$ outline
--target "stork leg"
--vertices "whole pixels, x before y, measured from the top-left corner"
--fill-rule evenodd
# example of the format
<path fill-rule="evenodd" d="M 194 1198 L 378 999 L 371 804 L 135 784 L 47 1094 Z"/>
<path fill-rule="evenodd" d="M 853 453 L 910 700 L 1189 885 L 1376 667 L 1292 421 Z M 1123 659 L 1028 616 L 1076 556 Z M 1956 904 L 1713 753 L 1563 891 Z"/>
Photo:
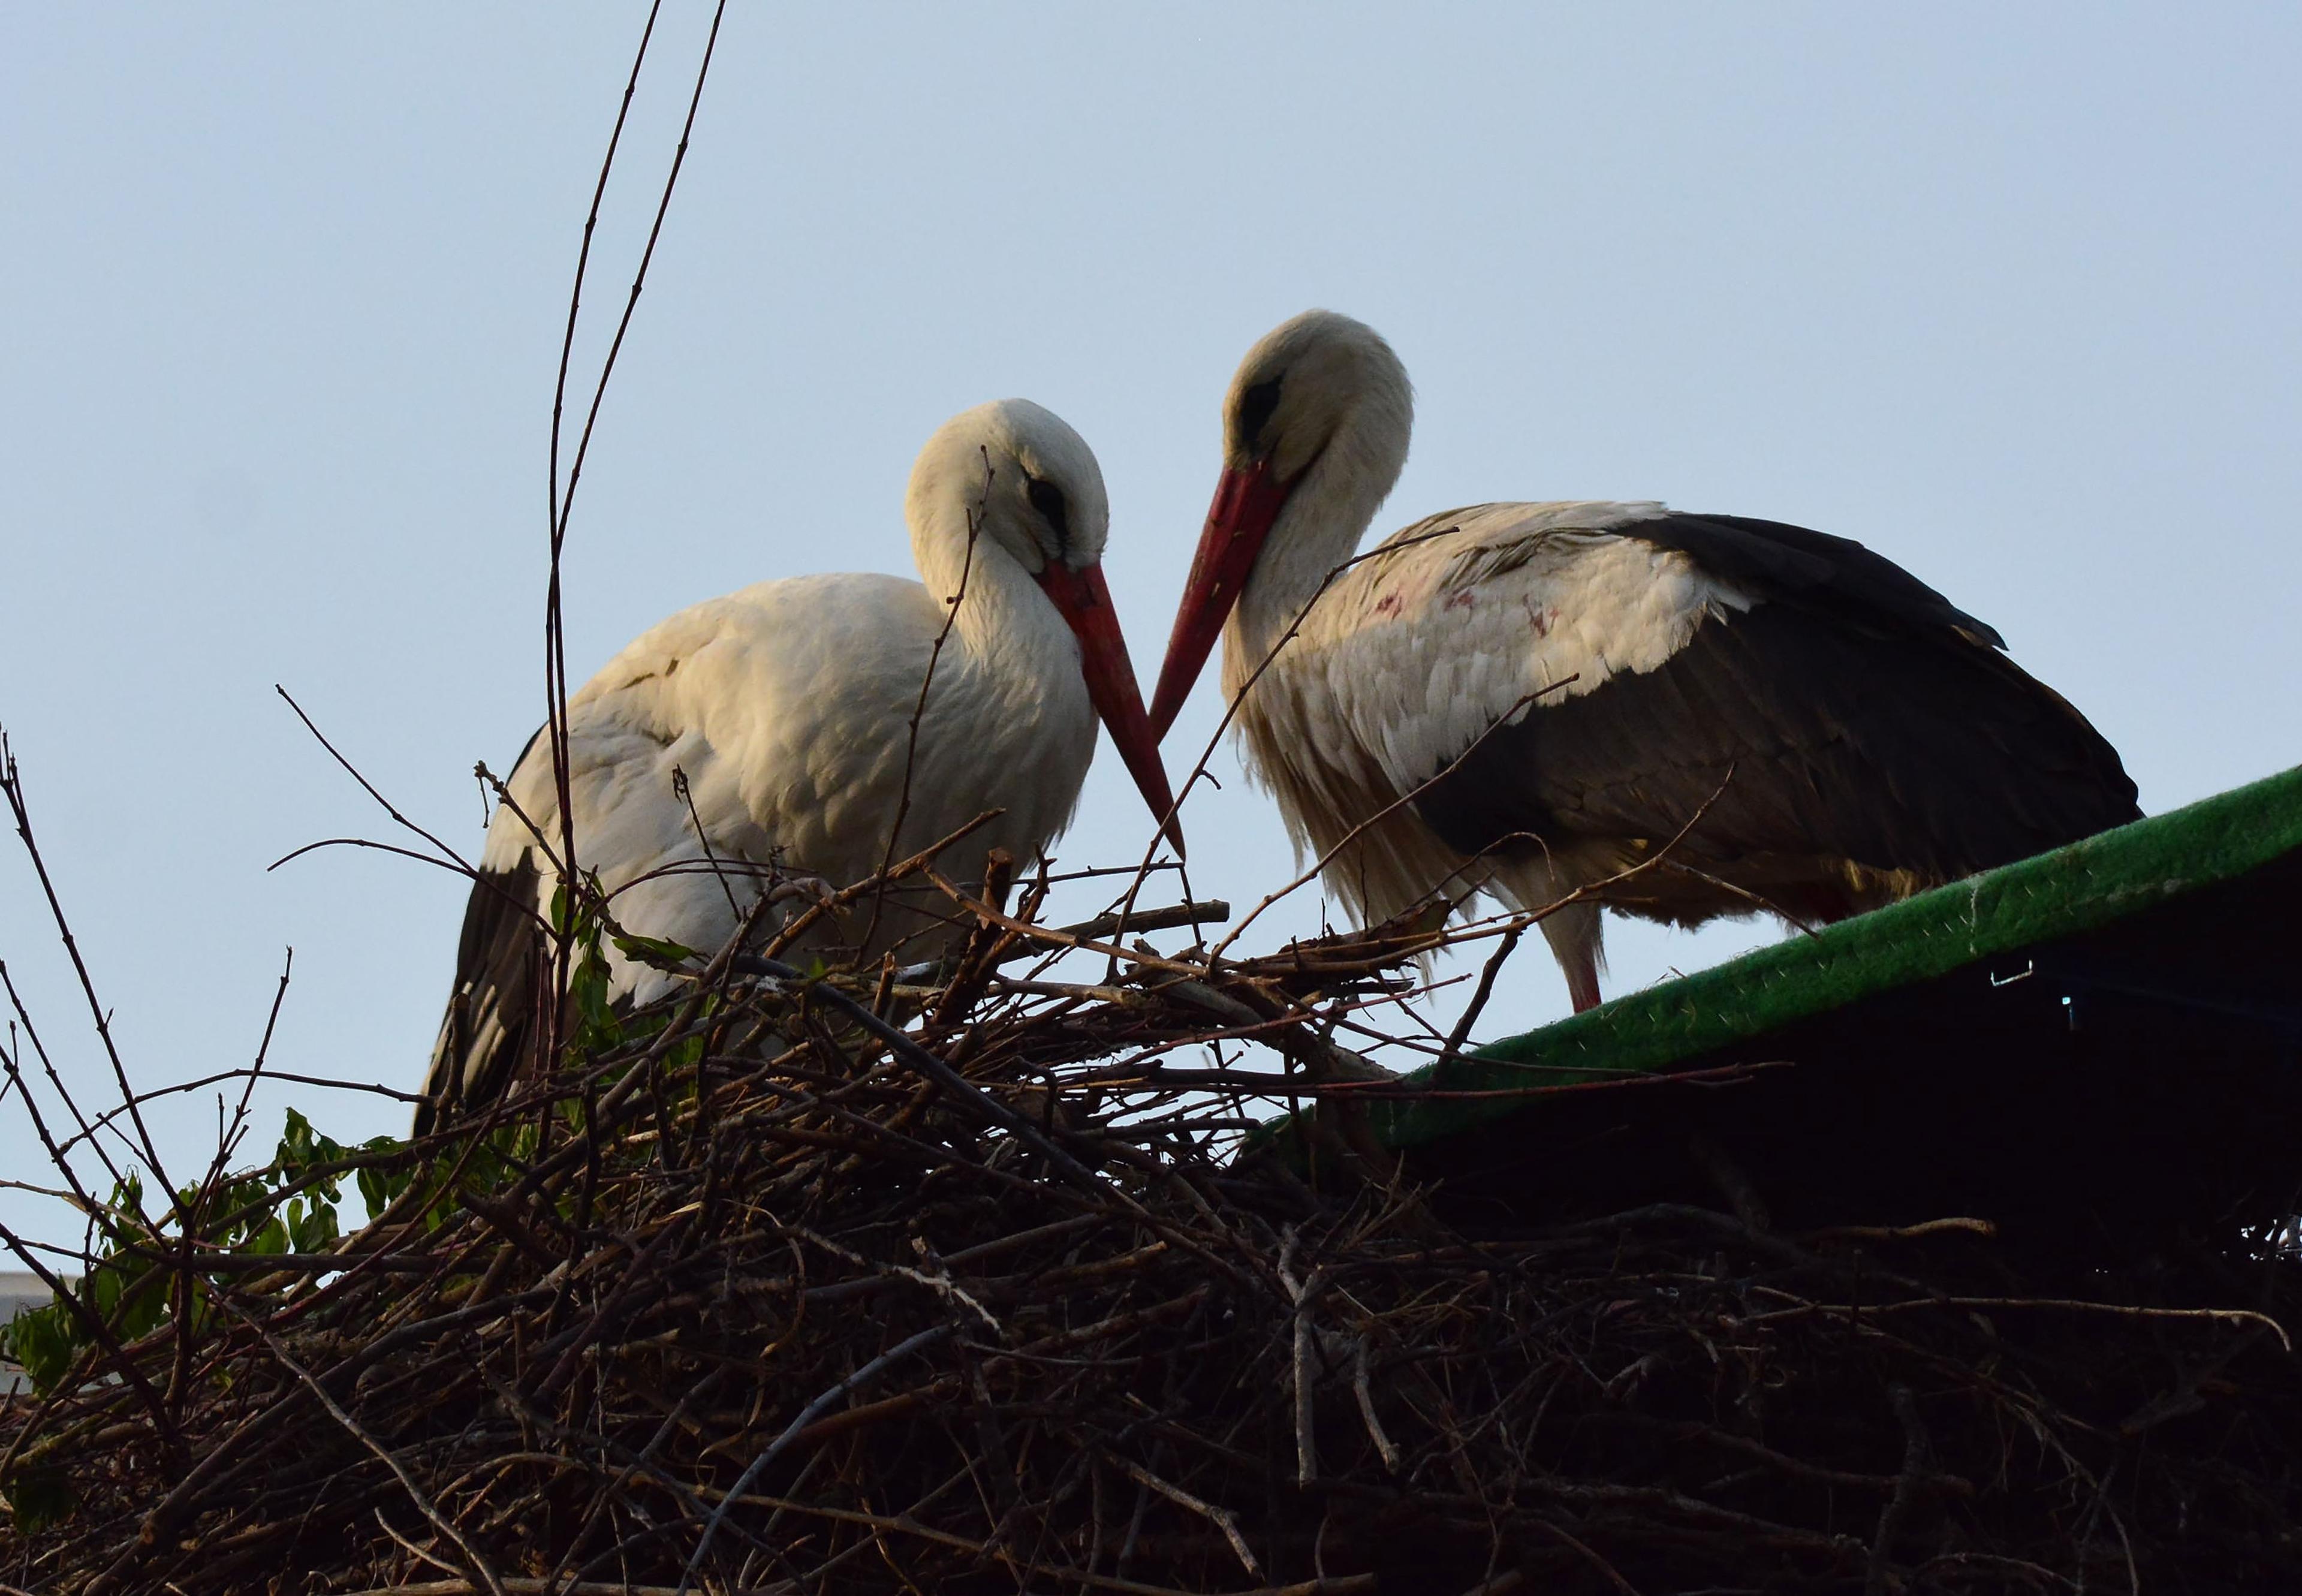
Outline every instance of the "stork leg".
<path fill-rule="evenodd" d="M 1595 903 L 1574 903 L 1557 911 L 1540 922 L 1546 939 L 1567 979 L 1574 1011 L 1578 1013 L 1598 1006 L 1601 1001 L 1599 978 L 1604 964 L 1600 909 Z"/>

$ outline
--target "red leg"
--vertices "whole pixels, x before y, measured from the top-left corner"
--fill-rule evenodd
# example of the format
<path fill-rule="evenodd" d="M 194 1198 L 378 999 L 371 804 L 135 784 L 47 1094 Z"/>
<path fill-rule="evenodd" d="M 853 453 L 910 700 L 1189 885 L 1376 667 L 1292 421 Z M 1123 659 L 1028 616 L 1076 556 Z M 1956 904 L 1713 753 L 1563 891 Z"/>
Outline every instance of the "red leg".
<path fill-rule="evenodd" d="M 1561 909 L 1540 923 L 1546 939 L 1567 979 L 1574 1011 L 1578 1013 L 1598 1006 L 1602 1000 L 1599 975 L 1603 966 L 1600 911 L 1596 903 L 1582 903 Z"/>
<path fill-rule="evenodd" d="M 1603 1000 L 1600 989 L 1598 962 L 1594 950 L 1583 950 L 1575 962 L 1565 969 L 1574 1012 L 1579 1013 L 1599 1006 Z"/>

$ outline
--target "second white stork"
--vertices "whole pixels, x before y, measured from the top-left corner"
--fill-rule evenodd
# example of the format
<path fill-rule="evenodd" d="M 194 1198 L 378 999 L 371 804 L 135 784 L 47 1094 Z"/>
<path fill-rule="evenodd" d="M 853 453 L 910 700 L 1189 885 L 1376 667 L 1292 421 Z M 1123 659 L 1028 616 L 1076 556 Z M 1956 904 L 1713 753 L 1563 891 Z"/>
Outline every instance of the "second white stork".
<path fill-rule="evenodd" d="M 1768 908 L 1797 923 L 1834 920 L 2137 819 L 2136 793 L 2113 749 L 2070 703 L 2006 659 L 1999 634 L 1888 560 L 1850 540 L 1766 520 L 1678 513 L 1651 502 L 1492 503 L 1445 512 L 1407 527 L 1356 564 L 1353 552 L 1406 462 L 1413 407 L 1406 370 L 1382 338 L 1354 319 L 1315 310 L 1281 325 L 1248 352 L 1224 400 L 1224 468 L 1179 611 L 1150 713 L 1164 735 L 1221 633 L 1223 683 L 1252 770 L 1274 794 L 1298 844 L 1322 859 L 1328 888 L 1364 920 L 1381 920 L 1436 895 L 1458 903 L 1481 888 L 1529 911 L 1585 894 L 1541 923 L 1580 1011 L 1600 1002 L 1600 903 L 1678 925 Z"/>
<path fill-rule="evenodd" d="M 912 469 L 905 507 L 921 583 L 862 573 L 769 580 L 676 614 L 633 642 L 569 700 L 569 783 L 579 869 L 609 894 L 614 922 L 626 932 L 709 951 L 722 945 L 769 882 L 802 874 L 834 887 L 861 881 L 993 811 L 1001 811 L 938 861 L 962 882 L 980 881 L 992 849 L 1027 864 L 1069 824 L 1103 721 L 1155 816 L 1169 819 L 1173 803 L 1100 566 L 1110 520 L 1105 483 L 1089 446 L 1054 414 L 1025 400 L 1005 400 L 962 412 L 929 438 Z M 550 743 L 540 733 L 517 762 L 496 814 L 465 917 L 454 986 L 434 1052 L 416 1131 L 499 1094 L 534 1046 L 549 985 L 542 932 L 558 884 L 560 812 Z M 857 911 L 866 955 L 922 932 L 919 912 L 866 903 Z M 607 948 L 613 996 L 643 1003 L 669 990 L 676 977 Z"/>

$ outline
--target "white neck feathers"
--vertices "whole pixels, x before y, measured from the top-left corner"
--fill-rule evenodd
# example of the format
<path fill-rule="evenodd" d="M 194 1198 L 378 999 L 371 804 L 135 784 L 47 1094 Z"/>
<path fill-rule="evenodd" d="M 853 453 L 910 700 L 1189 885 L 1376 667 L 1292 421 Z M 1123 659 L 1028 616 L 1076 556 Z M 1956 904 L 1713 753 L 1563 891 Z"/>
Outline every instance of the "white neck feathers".
<path fill-rule="evenodd" d="M 1335 569 L 1352 557 L 1404 466 L 1411 433 L 1411 399 L 1402 382 L 1395 391 L 1384 384 L 1356 394 L 1341 423 L 1292 491 L 1270 533 L 1225 632 L 1223 676 L 1226 696 L 1233 696 L 1315 600 Z"/>

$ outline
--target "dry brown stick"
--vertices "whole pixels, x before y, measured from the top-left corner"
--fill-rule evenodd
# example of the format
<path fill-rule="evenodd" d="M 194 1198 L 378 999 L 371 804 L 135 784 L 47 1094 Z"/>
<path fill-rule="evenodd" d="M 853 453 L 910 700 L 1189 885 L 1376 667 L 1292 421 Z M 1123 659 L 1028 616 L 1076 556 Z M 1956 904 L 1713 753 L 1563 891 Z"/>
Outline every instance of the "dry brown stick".
<path fill-rule="evenodd" d="M 1888 1388 L 1889 1402 L 1905 1433 L 1905 1447 L 1903 1469 L 1891 1497 L 1882 1509 L 1870 1550 L 1864 1596 L 1889 1596 L 1902 1585 L 1894 1574 L 1892 1559 L 1896 1540 L 1920 1492 L 1927 1449 L 1927 1435 L 1917 1411 L 1915 1396 L 1908 1386 L 1898 1382 Z"/>
<path fill-rule="evenodd" d="M 220 1071 L 189 1080 L 140 1091 L 137 1098 L 143 1104 L 168 1096 L 183 1095 L 228 1080 L 247 1079 L 258 1074 L 267 1082 L 308 1085 L 330 1089 L 358 1092 L 412 1104 L 423 1101 L 423 1096 L 375 1083 L 268 1070 L 257 1071 L 243 1067 Z M 66 1153 L 92 1132 L 103 1130 L 126 1111 L 124 1105 L 105 1111 L 92 1121 L 88 1131 L 80 1133 L 60 1145 Z"/>
<path fill-rule="evenodd" d="M 33 867 L 55 926 L 90 1012 L 92 1021 L 134 1127 L 144 1161 L 184 1227 L 190 1228 L 190 1218 L 159 1159 L 156 1147 L 145 1123 L 111 1029 L 111 1012 L 100 1000 L 35 837 L 19 769 L 4 732 L 0 730 L 0 795 L 4 794 L 26 855 Z M 163 1426 L 172 1436 L 172 1426 Z"/>
<path fill-rule="evenodd" d="M 2268 1327 L 2290 1355 L 2294 1345 L 2284 1328 L 2268 1315 L 2254 1310 L 2230 1308 L 2157 1308 L 2066 1298 L 1943 1296 L 1877 1304 L 1809 1304 L 1753 1315 L 1743 1322 L 1754 1324 L 1817 1315 L 1874 1315 L 1925 1308 L 2069 1311 L 2152 1320 L 2206 1320 L 2232 1325 L 2248 1323 Z"/>
<path fill-rule="evenodd" d="M 1005 1332 L 996 1317 L 974 1296 L 954 1281 L 947 1273 L 933 1273 L 904 1264 L 882 1263 L 868 1257 L 804 1226 L 792 1226 L 788 1233 L 813 1244 L 854 1265 L 870 1271 L 880 1279 L 920 1287 L 979 1317 L 997 1336 Z"/>
<path fill-rule="evenodd" d="M 1533 1520 L 1537 1526 L 1560 1542 L 1591 1566 L 1616 1590 L 1625 1596 L 1642 1596 L 1637 1589 L 1629 1583 L 1614 1566 L 1592 1548 L 1561 1526 L 1547 1518 L 1537 1516 Z"/>
<path fill-rule="evenodd" d="M 329 1394 L 323 1385 L 286 1350 L 265 1325 L 220 1294 L 215 1300 L 239 1321 L 259 1337 L 276 1360 L 307 1388 L 338 1424 L 389 1468 L 419 1512 L 463 1552 L 475 1577 L 483 1583 L 490 1596 L 507 1596 L 501 1578 L 458 1526 L 436 1508 L 396 1456 L 362 1428 Z"/>
<path fill-rule="evenodd" d="M 1278 1029 L 1264 1038 L 1266 1045 L 1298 1063 L 1315 1084 L 1367 1083 L 1395 1084 L 1399 1077 L 1298 1022 Z M 1323 1143 L 1338 1154 L 1345 1167 L 1361 1182 L 1380 1189 L 1392 1182 L 1400 1166 L 1397 1151 L 1383 1146 L 1363 1113 L 1346 1105 L 1323 1126 L 1315 1121 L 1311 1128 L 1315 1147 Z M 1198 979 L 1164 982 L 1155 989 L 1235 1022 L 1257 1023 L 1278 1018 Z"/>
<path fill-rule="evenodd" d="M 1171 1244 L 1163 1239 L 1112 1256 L 1035 1273 L 1031 1281 L 1039 1287 L 1085 1282 L 1138 1269 L 1171 1252 Z M 956 1261 L 956 1256 L 944 1260 L 947 1265 Z"/>
<path fill-rule="evenodd" d="M 455 1193 L 456 1202 L 481 1218 L 521 1252 L 547 1272 L 564 1261 L 536 1237 L 511 1208 L 468 1188 L 458 1188 Z"/>
<path fill-rule="evenodd" d="M 555 397 L 551 428 L 550 562 L 546 612 L 547 696 L 555 789 L 560 808 L 563 867 L 561 883 L 571 911 L 558 941 L 552 992 L 555 999 L 565 997 L 573 974 L 575 903 L 584 885 L 578 864 L 571 792 L 572 758 L 565 631 L 561 609 L 561 559 L 576 491 L 609 383 L 641 296 L 685 158 L 724 18 L 726 0 L 720 0 L 714 11 L 679 138 L 626 299 L 606 351 L 563 491 L 557 474 L 565 389 L 566 353 Z M 549 1006 L 550 1055 L 558 1057 L 564 1004 L 556 1000 Z M 577 281 L 571 297 L 567 340 L 572 342 L 581 290 L 582 262 L 588 260 L 591 230 L 588 223 Z M 602 193 L 629 106 L 629 88 L 601 172 L 599 189 Z M 644 36 L 631 82 L 634 87 L 647 45 Z M 648 18 L 647 33 L 651 34 L 660 0 Z"/>
<path fill-rule="evenodd" d="M 945 1373 L 920 1388 L 828 1415 L 813 1422 L 794 1435 L 789 1445 L 793 1450 L 815 1445 L 836 1434 L 905 1415 L 919 1409 L 938 1395 L 955 1387 L 959 1376 Z"/>
<path fill-rule="evenodd" d="M 241 1445 L 251 1439 L 278 1436 L 283 1419 L 301 1396 L 301 1388 L 290 1386 L 270 1402 L 249 1412 L 222 1440 L 206 1446 L 192 1466 L 144 1517 L 138 1534 L 111 1565 L 85 1588 L 85 1596 L 119 1590 L 151 1550 L 169 1542 L 175 1525 L 194 1510 L 208 1491 L 241 1466 L 237 1459 Z M 367 1343 L 331 1373 L 332 1378 L 353 1379 L 365 1368 L 424 1339 L 477 1320 L 502 1318 L 524 1306 L 537 1306 L 556 1294 L 551 1288 L 540 1288 L 488 1303 L 469 1305 L 427 1320 L 402 1325 Z"/>
<path fill-rule="evenodd" d="M 983 462 L 983 476 L 976 504 L 965 511 L 967 534 L 957 592 L 943 597 L 946 614 L 930 646 L 915 705 L 909 719 L 902 786 L 877 877 L 880 884 L 862 941 L 868 947 L 876 936 L 885 903 L 887 870 L 911 810 L 919 739 L 940 657 L 954 627 L 971 575 L 973 559 L 987 515 L 987 500 L 996 475 L 986 446 L 978 446 Z"/>
<path fill-rule="evenodd" d="M 568 1581 L 504 1575 L 499 1584 L 508 1596 L 676 1596 L 674 1586 L 582 1580 Z M 344 1596 L 479 1596 L 486 1588 L 464 1578 L 397 1583 L 348 1592 Z M 727 1596 L 785 1596 L 785 1587 L 778 1586 L 755 1592 L 738 1588 L 730 1590 Z"/>
<path fill-rule="evenodd" d="M 1315 1379 L 1311 1366 L 1315 1339 L 1310 1310 L 1325 1282 L 1323 1271 L 1315 1267 L 1298 1281 L 1292 1266 L 1300 1241 L 1300 1232 L 1295 1226 L 1287 1227 L 1276 1271 L 1293 1302 L 1291 1374 L 1293 1385 L 1294 1432 L 1298 1462 L 1297 1484 L 1308 1486 L 1319 1476 L 1314 1400 Z"/>
<path fill-rule="evenodd" d="M 1966 1232 L 1994 1239 L 1998 1233 L 1997 1224 L 1986 1219 L 1965 1217 L 1947 1217 L 1905 1226 L 1872 1226 L 1860 1225 L 1830 1227 L 1806 1233 L 1801 1239 L 1810 1242 L 1844 1239 L 1867 1240 L 1893 1240 L 1910 1239 L 1946 1233 Z"/>
<path fill-rule="evenodd" d="M 915 874 L 943 852 L 1005 813 L 1004 808 L 986 811 L 908 858 L 864 880 L 839 889 L 814 903 L 784 925 L 761 950 L 766 956 L 777 957 L 819 920 L 895 881 Z"/>
<path fill-rule="evenodd" d="M 1140 1082 L 1145 1088 L 1205 1088 L 1267 1098 L 1357 1098 L 1409 1103 L 1429 1101 L 1518 1100 L 1672 1086 L 1724 1086 L 1743 1081 L 1767 1070 L 1793 1067 L 1789 1061 L 1771 1061 L 1674 1072 L 1625 1071 L 1620 1079 L 1514 1088 L 1426 1088 L 1393 1075 L 1382 1079 L 1314 1081 L 1239 1070 L 1192 1070 L 1165 1066 L 1154 1060 L 1142 1067 L 1149 1073 L 1093 1075 L 1064 1082 L 1065 1089 L 1110 1089 Z M 1289 1021 L 1223 1029 L 1222 1039 L 1256 1038 L 1262 1031 L 1300 1021 Z M 1857 1232 L 1818 1231 L 1821 1239 Z"/>
<path fill-rule="evenodd" d="M 81 1137 L 60 1144 L 50 1130 L 21 1070 L 21 1045 L 13 1052 L 0 1048 L 0 1063 L 33 1126 L 36 1135 L 54 1168 L 71 1189 L 66 1199 L 85 1214 L 94 1214 L 100 1205 L 64 1155 Z M 0 960 L 0 989 L 4 989 L 25 1040 L 30 1043 L 48 1080 L 118 1190 L 126 1184 L 124 1176 L 100 1138 L 88 1134 L 91 1127 L 50 1057 L 4 960 Z"/>
<path fill-rule="evenodd" d="M 1470 1032 L 1490 1001 L 1498 975 L 1525 934 L 1525 927 L 1515 926 L 1506 932 L 1494 953 L 1483 964 L 1474 992 L 1447 1038 L 1437 1061 L 1441 1063 L 1459 1056 L 1467 1043 Z"/>
<path fill-rule="evenodd" d="M 1010 1357 L 1043 1356 L 1111 1340 L 1145 1325 L 1187 1315 L 1211 1294 L 1212 1287 L 1204 1282 L 1179 1298 L 1138 1310 L 1117 1314 L 1079 1329 L 1055 1333 L 1017 1348 L 991 1350 L 986 1363 L 996 1363 Z"/>
<path fill-rule="evenodd" d="M 421 1546 L 399 1532 L 390 1521 L 380 1505 L 371 1510 L 377 1525 L 390 1540 L 423 1564 L 440 1569 L 451 1575 L 457 1575 L 460 1572 L 453 1562 Z"/>
<path fill-rule="evenodd" d="M 144 1404 L 164 1443 L 172 1450 L 180 1450 L 185 1442 L 159 1391 L 155 1390 L 134 1358 L 113 1334 L 110 1324 L 39 1259 L 34 1249 L 9 1228 L 0 1224 L 0 1242 L 39 1279 L 53 1300 L 64 1306 L 94 1343 L 89 1351 L 101 1353 L 108 1366 Z"/>
<path fill-rule="evenodd" d="M 944 1261 L 948 1267 L 977 1263 L 1011 1250 L 1062 1238 L 1109 1222 L 1105 1216 L 1097 1214 L 1078 1214 L 996 1239 L 946 1255 Z"/>
<path fill-rule="evenodd" d="M 743 1499 L 748 1504 L 912 1536 L 987 1561 L 995 1560 L 1028 1574 L 1036 1574 L 1129 1596 L 1195 1596 L 1176 1588 L 1097 1574 L 1075 1567 L 1059 1569 L 1044 1567 L 1004 1550 L 902 1516 L 890 1516 L 789 1498 L 752 1496 Z M 1370 1596 L 1379 1589 L 1380 1576 L 1373 1573 L 1310 1580 L 1281 1586 L 1264 1586 L 1236 1592 L 1232 1596 Z M 384 1592 L 369 1592 L 364 1596 L 385 1596 Z"/>
<path fill-rule="evenodd" d="M 1135 1481 L 1218 1526 L 1250 1576 L 1262 1578 L 1262 1570 L 1239 1528 L 1234 1516 L 1151 1473 L 1131 1460 L 1105 1452 L 1106 1460 Z"/>
<path fill-rule="evenodd" d="M 585 220 L 570 296 L 550 414 L 547 480 L 550 565 L 546 604 L 547 727 L 553 757 L 555 791 L 563 819 L 567 861 L 558 868 L 572 898 L 576 887 L 567 719 L 567 690 L 560 592 L 560 564 L 567 524 L 581 468 L 581 452 L 567 482 L 563 506 L 559 458 L 573 344 L 578 324 L 590 256 L 605 194 L 662 2 L 655 0 L 650 9 L 603 157 Z M 555 1051 L 558 1038 L 556 1023 L 550 1038 Z"/>
<path fill-rule="evenodd" d="M 1137 934 L 1217 922 L 1229 919 L 1231 905 L 1225 900 L 1213 899 L 1155 910 L 1137 910 L 1103 914 L 1057 929 L 1063 935 L 1078 939 L 1105 940 L 1127 934 Z M 1021 951 L 1006 955 L 1009 960 L 1029 955 Z"/>
<path fill-rule="evenodd" d="M 675 794 L 684 805 L 710 871 L 720 886 L 732 918 L 740 920 L 743 911 L 727 879 L 727 869 L 718 857 L 693 800 L 690 783 L 684 769 L 675 763 L 672 774 Z"/>
<path fill-rule="evenodd" d="M 190 1262 L 195 1273 L 234 1275 L 280 1273 L 292 1276 L 344 1273 L 361 1261 L 333 1253 L 290 1254 L 256 1254 L 206 1249 L 195 1252 Z M 375 1272 L 386 1273 L 416 1273 L 431 1270 L 434 1261 L 429 1257 L 380 1255 L 369 1261 Z M 179 1254 L 163 1252 L 138 1243 L 119 1247 L 114 1256 L 165 1264 L 175 1260 Z"/>
<path fill-rule="evenodd" d="M 1355 1338 L 1353 1386 L 1364 1424 L 1388 1472 L 1395 1475 L 1400 1469 L 1401 1455 L 1382 1424 L 1375 1410 L 1371 1389 L 1369 1342 L 1364 1334 Z"/>
<path fill-rule="evenodd" d="M 1752 1458 L 1789 1475 L 1822 1485 L 1892 1493 L 1906 1476 L 1855 1473 L 1813 1464 L 1712 1425 L 1692 1422 L 1674 1423 L 1634 1413 L 1607 1415 L 1609 1422 L 1668 1432 L 1674 1439 L 1694 1440 Z M 1939 1473 L 1924 1475 L 1921 1483 L 1930 1489 L 1961 1496 L 1971 1496 L 1975 1486 L 1961 1476 Z"/>
<path fill-rule="evenodd" d="M 796 984 L 824 998 L 886 1046 L 898 1059 L 971 1105 L 1038 1152 L 1078 1187 L 1119 1206 L 1231 1274 L 1237 1272 L 1191 1239 L 1153 1217 L 1132 1195 L 1097 1177 L 1039 1130 L 1030 1120 L 976 1086 L 947 1063 L 843 991 L 821 982 L 809 982 L 802 971 L 775 960 L 752 959 L 744 962 L 782 982 Z"/>
<path fill-rule="evenodd" d="M 809 1424 L 820 1416 L 834 1403 L 875 1377 L 880 1371 L 924 1347 L 952 1334 L 956 1326 L 947 1322 L 915 1333 L 820 1393 L 799 1412 L 775 1441 L 748 1466 L 712 1514 L 685 1566 L 675 1596 L 684 1596 L 690 1588 L 715 1536 L 731 1507 Z"/>
<path fill-rule="evenodd" d="M 683 1211 L 669 1217 L 639 1249 L 616 1285 L 581 1328 L 568 1336 L 549 1373 L 534 1387 L 531 1399 L 537 1402 L 548 1400 L 577 1373 L 586 1349 L 607 1335 L 638 1307 L 641 1297 L 651 1286 L 661 1288 L 658 1257 L 685 1229 L 693 1211 Z M 555 1349 L 550 1342 L 537 1350 L 540 1356 Z"/>
<path fill-rule="evenodd" d="M 251 1097 L 263 1073 L 292 972 L 293 947 L 287 952 L 257 1049 L 228 1127 L 221 1129 L 216 1150 L 189 1205 L 194 1214 L 205 1214 L 226 1176 L 228 1162 L 246 1131 Z M 206 1227 L 195 1222 L 182 1226 L 179 1257 L 170 1260 L 174 1274 L 175 1352 L 166 1397 L 172 1411 L 181 1414 L 186 1385 L 190 1376 L 193 1349 L 195 1256 Z"/>
<path fill-rule="evenodd" d="M 1118 961 L 1143 964 L 1191 979 L 1205 973 L 1199 965 L 1170 960 L 1138 950 L 1131 952 L 1099 938 L 1075 935 L 1058 928 L 1034 925 L 1007 915 L 961 888 L 928 865 L 920 871 L 962 909 L 1029 939 L 1051 946 L 1092 953 Z"/>
<path fill-rule="evenodd" d="M 452 846 L 399 811 L 321 731 L 284 685 L 275 683 L 274 689 L 320 745 L 387 814 L 393 822 L 423 840 L 438 852 L 433 862 L 447 861 L 452 869 L 475 878 L 480 873 Z M 312 844 L 297 851 L 298 854 L 310 850 Z M 269 868 L 276 869 L 285 859 Z"/>
<path fill-rule="evenodd" d="M 1195 978 L 1161 982 L 1148 990 L 1158 995 L 1174 999 L 1244 1028 L 1269 1033 L 1257 1038 L 1303 1064 L 1315 1081 L 1396 1084 L 1400 1077 L 1360 1055 L 1301 1027 L 1308 1012 L 1273 1012 Z"/>

